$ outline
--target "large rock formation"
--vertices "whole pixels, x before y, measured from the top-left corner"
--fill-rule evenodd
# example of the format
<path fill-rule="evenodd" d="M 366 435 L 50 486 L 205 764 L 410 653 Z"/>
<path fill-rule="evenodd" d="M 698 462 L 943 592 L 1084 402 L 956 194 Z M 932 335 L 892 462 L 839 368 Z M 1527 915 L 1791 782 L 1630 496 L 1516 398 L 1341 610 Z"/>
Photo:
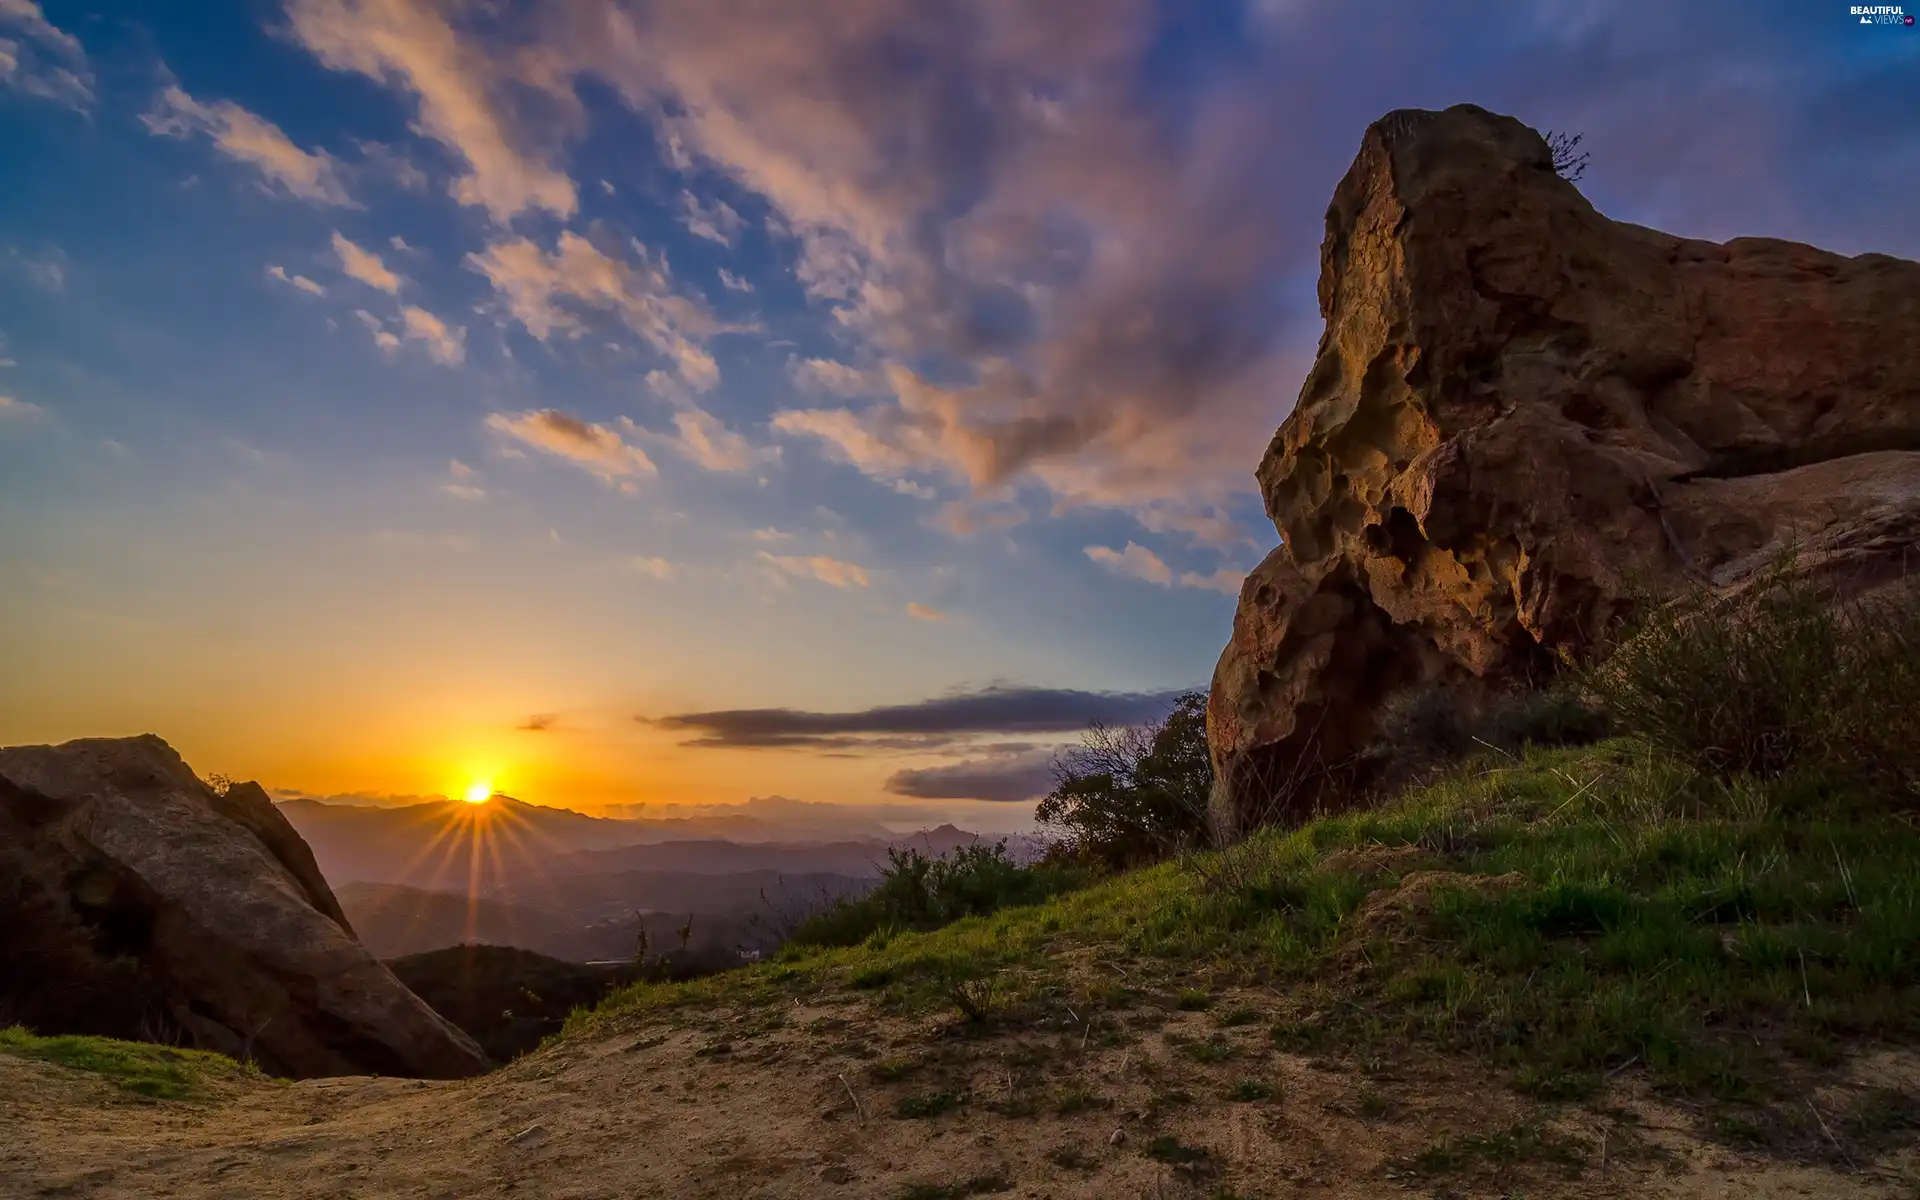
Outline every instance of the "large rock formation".
<path fill-rule="evenodd" d="M 22 1020 L 43 1032 L 83 1032 L 173 1040 L 252 1059 L 273 1073 L 300 1076 L 370 1073 L 445 1078 L 475 1075 L 488 1066 L 480 1048 L 408 990 L 359 944 L 306 846 L 257 785 L 243 783 L 218 794 L 199 779 L 163 740 L 149 736 L 0 749 L 0 927 L 0 1022 Z"/>
<path fill-rule="evenodd" d="M 1326 323 L 1314 366 L 1256 474 L 1282 543 L 1245 581 L 1232 637 L 1215 672 L 1207 722 L 1222 816 L 1266 815 L 1278 781 L 1298 777 L 1300 765 L 1340 761 L 1372 737 L 1381 703 L 1405 686 L 1436 681 L 1472 693 L 1550 672 L 1560 651 L 1587 652 L 1639 595 L 1658 594 L 1691 579 L 1732 588 L 1792 547 L 1798 566 L 1872 582 L 1900 571 L 1920 540 L 1920 265 L 1876 254 L 1846 258 L 1794 243 L 1752 237 L 1710 244 L 1608 220 L 1556 171 L 1546 141 L 1516 120 L 1464 105 L 1441 112 L 1398 111 L 1371 125 L 1327 212 L 1318 300 Z"/>

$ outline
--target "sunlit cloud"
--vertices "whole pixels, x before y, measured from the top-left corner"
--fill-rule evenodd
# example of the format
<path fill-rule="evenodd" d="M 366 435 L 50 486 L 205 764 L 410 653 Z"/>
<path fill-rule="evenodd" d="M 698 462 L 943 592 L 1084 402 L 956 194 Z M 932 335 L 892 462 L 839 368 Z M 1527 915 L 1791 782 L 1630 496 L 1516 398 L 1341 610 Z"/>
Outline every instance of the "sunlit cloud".
<path fill-rule="evenodd" d="M 635 572 L 659 581 L 667 581 L 675 578 L 678 572 L 675 564 L 664 558 L 653 556 L 637 556 L 628 560 L 628 567 Z"/>
<path fill-rule="evenodd" d="M 753 291 L 753 285 L 746 279 L 731 272 L 721 267 L 718 271 L 718 277 L 724 288 L 734 291 L 747 292 Z"/>
<path fill-rule="evenodd" d="M 494 413 L 485 419 L 487 428 L 520 443 L 567 460 L 610 483 L 629 483 L 636 477 L 657 475 L 657 467 L 641 448 L 626 441 L 616 429 L 587 421 L 552 408 L 520 413 Z"/>
<path fill-rule="evenodd" d="M 885 384 L 871 373 L 834 360 L 818 358 L 789 360 L 788 373 L 796 387 L 813 394 L 853 398 L 874 395 L 884 390 Z"/>
<path fill-rule="evenodd" d="M 311 152 L 299 148 L 277 125 L 229 101 L 199 102 L 177 85 L 169 84 L 162 89 L 153 107 L 141 120 L 153 134 L 184 139 L 196 134 L 207 136 L 221 153 L 258 171 L 269 190 L 314 203 L 343 206 L 353 203 L 341 179 L 341 166 L 325 149 Z"/>
<path fill-rule="evenodd" d="M 859 565 L 826 556 L 778 556 L 762 550 L 759 554 L 759 559 L 785 575 L 801 578 L 810 578 L 840 589 L 864 588 L 870 585 L 869 571 Z"/>
<path fill-rule="evenodd" d="M 353 279 L 378 290 L 397 295 L 402 285 L 400 277 L 390 270 L 378 255 L 359 246 L 336 231 L 332 235 L 332 246 L 343 273 Z"/>
<path fill-rule="evenodd" d="M 50 23 L 36 0 L 0 0 L 0 86 L 30 96 L 53 101 L 83 113 L 92 103 L 94 77 L 79 39 Z"/>
<path fill-rule="evenodd" d="M 739 214 L 723 200 L 716 200 L 710 204 L 705 204 L 691 192 L 683 190 L 680 195 L 681 219 L 683 226 L 695 236 L 730 247 L 744 223 Z"/>
<path fill-rule="evenodd" d="M 542 210 L 564 218 L 573 215 L 578 197 L 572 181 L 534 149 L 542 141 L 511 125 L 499 94 L 515 81 L 477 43 L 456 32 L 445 15 L 449 10 L 428 0 L 288 0 L 287 14 L 292 35 L 330 69 L 357 73 L 407 92 L 417 105 L 416 129 L 452 153 L 465 166 L 450 189 L 458 203 L 483 208 L 500 223 L 526 211 Z M 532 52 L 522 61 L 538 82 L 543 58 Z"/>
<path fill-rule="evenodd" d="M 1123 550 L 1117 551 L 1105 546 L 1091 546 L 1084 548 L 1087 557 L 1114 573 L 1165 586 L 1172 582 L 1173 573 L 1166 563 L 1150 549 L 1129 541 Z"/>
<path fill-rule="evenodd" d="M 685 383 L 698 391 L 710 388 L 719 380 L 718 365 L 702 344 L 723 328 L 699 300 L 675 292 L 665 262 L 634 242 L 634 257 L 614 257 L 575 232 L 561 232 L 551 254 L 526 237 L 497 242 L 468 257 L 467 263 L 486 277 L 514 317 L 533 337 L 545 341 L 557 332 L 575 335 L 585 332 L 579 309 L 611 312 L 667 359 Z"/>
<path fill-rule="evenodd" d="M 948 618 L 948 614 L 918 602 L 910 602 L 905 609 L 912 618 L 929 622 L 945 622 Z"/>
<path fill-rule="evenodd" d="M 1246 571 L 1223 568 L 1206 575 L 1195 572 L 1183 572 L 1178 581 L 1185 587 L 1218 591 L 1230 595 L 1238 595 L 1247 575 Z"/>
<path fill-rule="evenodd" d="M 465 329 L 452 328 L 430 312 L 416 306 L 406 305 L 401 308 L 403 328 L 408 338 L 423 343 L 434 360 L 444 365 L 452 366 L 462 363 L 465 353 Z"/>
<path fill-rule="evenodd" d="M 326 296 L 326 290 L 322 285 L 302 275 L 290 274 L 282 265 L 270 265 L 266 271 L 267 276 L 314 296 Z"/>
<path fill-rule="evenodd" d="M 19 421 L 31 421 L 41 419 L 47 415 L 46 409 L 0 392 L 0 419 Z"/>
<path fill-rule="evenodd" d="M 756 447 L 743 436 L 728 429 L 710 414 L 696 407 L 689 406 L 673 413 L 673 434 L 652 433 L 646 436 L 672 449 L 681 456 L 710 471 L 725 472 L 741 472 L 777 459 L 779 447 Z"/>

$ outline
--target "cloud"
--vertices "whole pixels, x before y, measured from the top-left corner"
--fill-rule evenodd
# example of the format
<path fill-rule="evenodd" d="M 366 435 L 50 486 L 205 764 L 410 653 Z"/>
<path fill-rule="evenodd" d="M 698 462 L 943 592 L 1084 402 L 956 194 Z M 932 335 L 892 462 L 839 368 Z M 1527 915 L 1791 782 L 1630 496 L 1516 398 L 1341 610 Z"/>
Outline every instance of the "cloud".
<path fill-rule="evenodd" d="M 731 247 L 744 222 L 737 212 L 724 201 L 716 199 L 711 206 L 705 205 L 689 191 L 683 190 L 680 195 L 681 209 L 681 222 L 688 231 L 698 237 Z"/>
<path fill-rule="evenodd" d="M 992 734 L 1037 734 L 1077 732 L 1096 722 L 1126 727 L 1162 719 L 1180 692 L 1115 693 L 1003 685 L 951 694 L 910 704 L 882 706 L 848 712 L 818 712 L 780 708 L 674 714 L 648 722 L 662 728 L 695 733 L 689 745 L 705 747 L 841 747 L 862 742 L 881 748 L 933 744 L 959 737 Z"/>
<path fill-rule="evenodd" d="M 739 472 L 778 458 L 779 447 L 756 448 L 742 435 L 729 430 L 710 414 L 696 407 L 687 406 L 673 415 L 674 434 L 649 433 L 645 436 L 671 448 L 679 455 L 710 471 Z"/>
<path fill-rule="evenodd" d="M 484 500 L 487 494 L 484 488 L 472 485 L 452 483 L 444 483 L 438 486 L 438 491 L 455 499 L 467 502 L 479 502 Z"/>
<path fill-rule="evenodd" d="M 401 308 L 403 328 L 408 338 L 424 343 L 431 357 L 443 365 L 459 365 L 464 359 L 465 329 L 448 327 L 440 318 L 417 306 L 406 305 Z"/>
<path fill-rule="evenodd" d="M 530 447 L 567 459 L 608 483 L 626 483 L 639 476 L 654 476 L 658 468 L 640 447 L 628 443 L 616 430 L 552 409 L 516 413 L 493 413 L 485 419 L 487 428 Z"/>
<path fill-rule="evenodd" d="M 1123 550 L 1117 551 L 1104 546 L 1090 546 L 1085 548 L 1086 556 L 1114 573 L 1166 586 L 1172 582 L 1173 574 L 1167 564 L 1150 549 L 1129 541 Z"/>
<path fill-rule="evenodd" d="M 449 473 L 456 479 L 466 480 L 476 477 L 477 473 L 474 468 L 456 458 L 449 461 Z"/>
<path fill-rule="evenodd" d="M 0 0 L 0 86 L 28 95 L 56 102 L 84 113 L 92 102 L 94 78 L 80 40 L 50 23 L 35 0 Z"/>
<path fill-rule="evenodd" d="M 864 588 L 870 585 L 869 573 L 859 565 L 825 556 L 779 556 L 763 551 L 758 554 L 759 559 L 786 575 L 814 579 L 840 589 Z"/>
<path fill-rule="evenodd" d="M 790 360 L 787 367 L 789 377 L 797 388 L 813 394 L 853 398 L 877 395 L 885 390 L 884 381 L 876 379 L 871 373 L 834 360 L 818 358 Z"/>
<path fill-rule="evenodd" d="M 551 254 L 526 237 L 501 241 L 467 257 L 468 264 L 487 278 L 510 312 L 535 338 L 545 341 L 556 332 L 578 334 L 585 331 L 576 308 L 613 313 L 671 363 L 684 383 L 698 390 L 710 389 L 719 379 L 718 365 L 702 345 L 723 328 L 700 301 L 675 293 L 665 264 L 635 242 L 636 259 L 615 258 L 575 232 L 561 232 Z"/>
<path fill-rule="evenodd" d="M 628 566 L 634 571 L 660 581 L 668 581 L 675 577 L 677 570 L 676 565 L 666 559 L 659 557 L 638 556 L 628 560 Z"/>
<path fill-rule="evenodd" d="M 969 537 L 978 533 L 1002 530 L 1020 525 L 1028 519 L 1028 514 L 1023 508 L 999 499 L 985 502 L 963 498 L 944 505 L 932 518 L 933 525 L 957 537 Z"/>
<path fill-rule="evenodd" d="M 208 137 L 220 152 L 259 171 L 270 191 L 275 190 L 295 198 L 326 205 L 346 206 L 354 204 L 341 179 L 341 164 L 324 150 L 309 152 L 298 147 L 278 126 L 229 101 L 202 103 L 171 83 L 162 89 L 152 109 L 140 118 L 153 134 L 184 139 L 198 133 Z"/>
<path fill-rule="evenodd" d="M 15 398 L 0 392 L 0 419 L 30 421 L 45 417 L 48 412 L 44 408 Z"/>
<path fill-rule="evenodd" d="M 897 771 L 886 780 L 885 789 L 892 794 L 919 799 L 958 799 L 1003 802 L 1033 801 L 1047 794 L 1055 784 L 1053 764 L 1057 750 L 1048 747 L 1019 753 L 969 760 L 945 766 Z"/>
<path fill-rule="evenodd" d="M 1230 595 L 1238 595 L 1247 575 L 1245 571 L 1223 568 L 1206 575 L 1195 572 L 1185 572 L 1178 578 L 1181 585 L 1186 587 L 1213 590 Z"/>
<path fill-rule="evenodd" d="M 378 255 L 361 247 L 335 231 L 332 235 L 332 245 L 344 275 L 378 290 L 397 295 L 403 282 L 400 277 L 388 269 Z"/>
<path fill-rule="evenodd" d="M 537 149 L 549 141 L 514 126 L 504 95 L 513 85 L 551 86 L 551 59 L 530 46 L 516 65 L 490 56 L 477 40 L 457 32 L 445 14 L 455 10 L 428 0 L 288 0 L 287 13 L 292 35 L 330 69 L 360 74 L 410 94 L 418 110 L 413 129 L 445 147 L 465 168 L 452 182 L 451 194 L 459 203 L 483 208 L 497 223 L 536 209 L 564 218 L 573 215 L 578 201 L 574 184 Z"/>
<path fill-rule="evenodd" d="M 743 277 L 735 275 L 723 267 L 718 272 L 718 277 L 725 289 L 744 292 L 753 292 L 753 285 Z"/>
<path fill-rule="evenodd" d="M 282 265 L 270 265 L 266 271 L 267 276 L 315 296 L 324 296 L 327 290 L 316 282 L 302 275 L 288 273 Z"/>
<path fill-rule="evenodd" d="M 775 542 L 790 539 L 792 534 L 773 528 L 762 528 L 754 531 L 753 536 L 756 540 L 764 542 Z"/>
<path fill-rule="evenodd" d="M 383 351 L 391 353 L 397 351 L 400 346 L 400 339 L 398 335 L 388 330 L 379 317 L 364 309 L 356 309 L 353 314 L 368 330 L 376 345 Z"/>
<path fill-rule="evenodd" d="M 910 616 L 920 620 L 931 622 L 945 622 L 948 618 L 946 613 L 917 602 L 910 602 L 907 606 L 906 611 Z"/>
<path fill-rule="evenodd" d="M 517 729 L 524 732 L 548 732 L 555 728 L 559 719 L 557 714 L 547 713 L 540 713 L 529 716 Z"/>

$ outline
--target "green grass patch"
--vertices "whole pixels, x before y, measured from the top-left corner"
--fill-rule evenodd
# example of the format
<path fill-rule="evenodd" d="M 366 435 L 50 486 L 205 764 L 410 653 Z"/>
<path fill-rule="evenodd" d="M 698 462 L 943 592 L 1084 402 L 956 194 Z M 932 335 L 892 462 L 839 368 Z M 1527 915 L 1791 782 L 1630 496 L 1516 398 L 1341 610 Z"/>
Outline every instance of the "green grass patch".
<path fill-rule="evenodd" d="M 101 1075 L 132 1094 L 157 1099 L 190 1099 L 203 1094 L 207 1081 L 257 1075 L 256 1071 L 215 1053 L 89 1036 L 37 1036 L 20 1027 L 0 1028 L 0 1051 L 51 1063 L 70 1069 Z"/>
<path fill-rule="evenodd" d="M 1270 1029 L 1274 1046 L 1319 1057 L 1409 1043 L 1487 1057 L 1535 1095 L 1588 1096 L 1612 1073 L 1644 1071 L 1659 1088 L 1720 1101 L 1768 1104 L 1792 1067 L 1829 1069 L 1858 1043 L 1920 1041 L 1920 834 L 1896 814 L 1896 798 L 1803 775 L 1725 781 L 1634 741 L 1617 741 L 1480 759 L 1386 806 L 1322 819 L 1292 831 L 1266 830 L 1233 850 L 1126 873 L 1036 904 L 965 918 L 941 929 L 818 951 L 700 981 L 632 987 L 569 1029 L 692 1005 L 755 1006 L 805 993 L 858 987 L 897 1013 L 957 1013 L 955 991 L 991 995 L 995 1026 L 1090 1018 L 1125 1006 L 1107 1028 L 1140 1028 L 1156 994 L 1164 1007 L 1199 1010 L 1215 999 L 1189 982 L 1204 972 L 1216 989 L 1265 984 L 1286 1001 Z M 1370 847 L 1417 849 L 1408 865 L 1363 874 L 1326 861 L 1336 852 Z M 1391 901 L 1410 870 L 1439 874 Z M 1118 988 L 1104 964 L 1123 966 L 1128 987 Z M 1239 1010 L 1225 1010 L 1216 1024 L 1239 1024 Z"/>

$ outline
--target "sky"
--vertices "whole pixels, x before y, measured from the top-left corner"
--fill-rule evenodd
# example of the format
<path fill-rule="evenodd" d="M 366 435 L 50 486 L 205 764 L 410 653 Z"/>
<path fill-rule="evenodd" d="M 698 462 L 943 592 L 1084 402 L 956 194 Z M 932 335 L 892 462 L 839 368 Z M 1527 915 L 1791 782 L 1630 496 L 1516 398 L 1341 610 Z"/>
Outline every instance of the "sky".
<path fill-rule="evenodd" d="M 1212 673 L 1245 571 L 1275 544 L 1252 474 L 1310 364 L 1320 326 L 1313 293 L 1324 207 L 1368 123 L 1391 109 L 1473 102 L 1585 138 L 1587 195 L 1608 215 L 1696 237 L 1783 236 L 1841 251 L 1920 257 L 1920 29 L 1859 23 L 1846 4 L 1644 0 L 1335 3 L 1327 0 L 198 0 L 191 4 L 0 1 L 0 744 L 158 732 L 199 768 L 313 796 L 459 795 L 476 782 L 583 811 L 736 803 L 752 796 L 929 806 L 991 828 L 1025 820 L 1054 751 L 1089 720 L 1144 721 Z"/>

